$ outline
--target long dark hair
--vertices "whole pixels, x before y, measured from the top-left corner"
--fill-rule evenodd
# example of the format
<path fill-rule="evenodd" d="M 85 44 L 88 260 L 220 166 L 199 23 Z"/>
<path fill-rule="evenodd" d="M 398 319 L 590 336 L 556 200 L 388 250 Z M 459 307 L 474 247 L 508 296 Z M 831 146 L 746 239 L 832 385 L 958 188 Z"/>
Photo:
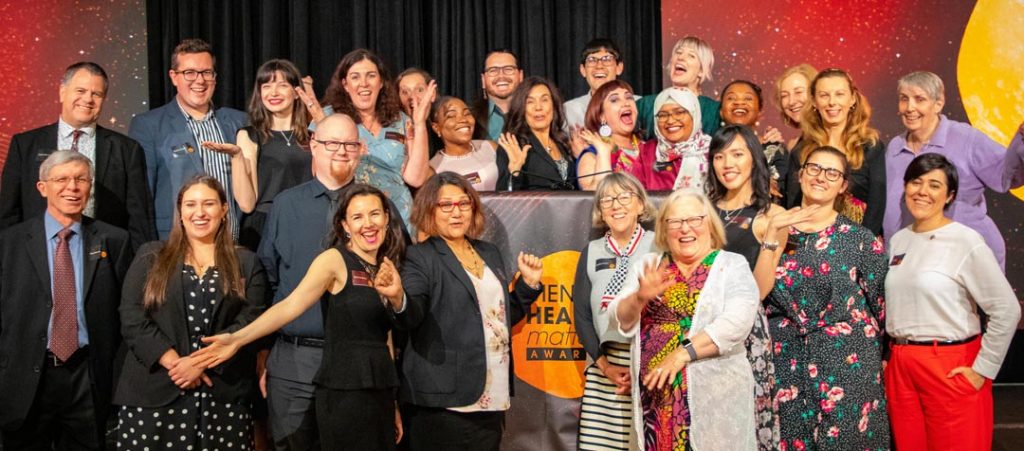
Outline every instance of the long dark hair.
<path fill-rule="evenodd" d="M 261 93 L 261 86 L 272 81 L 277 73 L 281 74 L 286 82 L 294 88 L 301 88 L 301 78 L 299 70 L 292 62 L 284 59 L 272 59 L 261 65 L 257 72 L 252 95 L 247 110 L 252 127 L 257 131 L 260 137 L 260 142 L 265 142 L 270 139 L 271 131 L 271 118 L 272 114 L 263 103 Z M 308 127 L 310 120 L 310 114 L 301 100 L 296 98 L 292 105 L 291 129 L 297 142 L 301 144 L 308 144 L 309 136 Z"/>
<path fill-rule="evenodd" d="M 226 206 L 228 201 L 224 188 L 214 177 L 206 174 L 199 174 L 188 179 L 182 186 L 178 193 L 173 220 L 175 226 L 171 229 L 168 239 L 158 253 L 152 267 L 148 273 L 144 291 L 143 305 L 148 311 L 158 308 L 164 303 L 168 284 L 179 264 L 182 264 L 192 251 L 181 220 L 181 209 L 184 193 L 193 186 L 202 184 L 216 191 L 220 202 Z M 216 231 L 214 262 L 220 273 L 219 279 L 223 293 L 244 297 L 244 287 L 234 241 L 230 227 L 230 213 L 227 213 Z"/>
<path fill-rule="evenodd" d="M 717 130 L 712 137 L 709 147 L 708 159 L 712 169 L 708 171 L 706 185 L 709 199 L 714 204 L 724 199 L 728 190 L 719 180 L 713 164 L 715 156 L 719 153 L 724 152 L 731 143 L 738 137 L 742 138 L 750 152 L 752 160 L 750 179 L 752 190 L 751 204 L 758 213 L 766 213 L 770 207 L 772 200 L 770 192 L 770 172 L 768 168 L 768 163 L 761 144 L 754 131 L 745 125 L 728 125 Z"/>
<path fill-rule="evenodd" d="M 381 203 L 383 211 L 388 215 L 388 220 L 383 241 L 378 251 L 378 264 L 384 259 L 380 257 L 388 257 L 399 269 L 404 258 L 405 244 L 401 217 L 391 211 L 387 197 L 382 191 L 368 184 L 355 183 L 343 189 L 339 198 L 339 206 L 334 218 L 334 225 L 331 243 L 331 248 L 339 245 L 347 246 L 351 238 L 345 232 L 342 222 L 346 219 L 347 209 L 353 199 L 359 196 L 376 196 Z"/>
<path fill-rule="evenodd" d="M 345 55 L 339 62 L 331 78 L 330 84 L 321 103 L 332 107 L 335 113 L 347 114 L 358 122 L 360 117 L 342 83 L 346 78 L 350 68 L 360 61 L 367 60 L 375 65 L 382 82 L 382 86 L 377 98 L 375 109 L 377 120 L 384 126 L 392 125 L 400 119 L 401 107 L 395 82 L 381 59 L 369 49 L 356 49 Z"/>
<path fill-rule="evenodd" d="M 548 88 L 551 95 L 553 109 L 552 120 L 549 131 L 550 136 L 557 145 L 562 156 L 567 161 L 573 161 L 568 138 L 565 132 L 565 117 L 563 99 L 558 90 L 551 82 L 541 77 L 533 76 L 527 78 L 516 88 L 511 97 L 503 132 L 515 134 L 523 144 L 533 133 L 526 122 L 526 104 L 530 90 L 534 87 L 543 85 Z"/>

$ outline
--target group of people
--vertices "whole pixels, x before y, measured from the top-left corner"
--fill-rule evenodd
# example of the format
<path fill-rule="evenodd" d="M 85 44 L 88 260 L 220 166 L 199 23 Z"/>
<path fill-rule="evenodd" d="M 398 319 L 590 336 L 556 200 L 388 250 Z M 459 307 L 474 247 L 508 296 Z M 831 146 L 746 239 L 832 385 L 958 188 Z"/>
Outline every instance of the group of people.
<path fill-rule="evenodd" d="M 642 98 L 622 79 L 623 57 L 613 41 L 595 38 L 581 53 L 579 68 L 591 91 L 565 103 L 556 85 L 541 77 L 525 77 L 513 51 L 489 52 L 481 71 L 484 96 L 474 102 L 440 94 L 428 72 L 412 67 L 393 79 L 379 56 L 360 48 L 342 57 L 323 97 L 290 61 L 275 59 L 260 66 L 247 112 L 212 105 L 218 75 L 212 47 L 194 38 L 175 47 L 168 74 L 176 90 L 174 100 L 132 119 L 128 137 L 101 127 L 97 121 L 110 86 L 106 72 L 93 62 L 74 63 L 61 78 L 58 122 L 14 136 L 0 182 L 0 433 L 4 448 L 249 449 L 268 434 L 275 449 L 393 449 L 404 437 L 411 449 L 498 449 L 513 390 L 511 331 L 541 292 L 542 259 L 521 251 L 509 269 L 497 245 L 480 240 L 486 226 L 479 192 L 525 190 L 592 190 L 594 227 L 608 231 L 581 251 L 574 291 L 576 330 L 593 364 L 587 367 L 578 433 L 580 449 L 888 449 L 922 449 L 955 442 L 960 449 L 991 447 L 992 387 L 1021 312 L 1003 272 L 1006 244 L 985 211 L 984 189 L 1002 192 L 1024 184 L 1024 126 L 1005 149 L 969 125 L 945 118 L 943 80 L 929 72 L 913 72 L 898 81 L 899 115 L 907 130 L 885 146 L 870 124 L 871 108 L 846 71 L 798 65 L 777 80 L 777 105 L 796 137 L 758 125 L 765 108 L 760 86 L 745 80 L 730 81 L 717 101 L 701 93 L 713 76 L 713 49 L 698 37 L 678 41 L 665 68 L 673 86 Z M 646 193 L 672 190 L 656 211 Z M 979 310 L 989 317 L 983 334 Z"/>

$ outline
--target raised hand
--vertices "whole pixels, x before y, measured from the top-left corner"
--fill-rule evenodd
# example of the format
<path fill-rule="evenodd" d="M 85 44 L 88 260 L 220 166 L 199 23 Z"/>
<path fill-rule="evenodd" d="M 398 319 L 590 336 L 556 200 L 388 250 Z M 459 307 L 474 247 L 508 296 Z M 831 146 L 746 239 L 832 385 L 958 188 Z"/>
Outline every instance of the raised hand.
<path fill-rule="evenodd" d="M 412 97 L 412 118 L 415 125 L 426 125 L 429 118 L 432 103 L 437 91 L 437 85 L 436 81 L 432 80 L 428 84 L 425 90 L 421 95 Z"/>
<path fill-rule="evenodd" d="M 204 141 L 201 143 L 202 147 L 203 147 L 216 152 L 226 154 L 233 157 L 237 155 L 241 154 L 242 150 L 238 145 L 230 143 L 220 143 L 209 141 Z"/>
<path fill-rule="evenodd" d="M 520 252 L 517 261 L 519 271 L 523 279 L 529 286 L 534 287 L 539 284 L 542 275 L 543 265 L 542 260 L 534 255 L 522 252 Z"/>
<path fill-rule="evenodd" d="M 212 368 L 230 359 L 238 351 L 240 347 L 235 341 L 234 337 L 230 334 L 221 334 L 219 335 L 203 337 L 202 340 L 207 346 L 192 354 L 191 357 L 199 364 L 206 368 Z"/>
<path fill-rule="evenodd" d="M 498 139 L 498 144 L 505 150 L 509 160 L 508 169 L 511 175 L 515 175 L 516 172 L 520 171 L 526 160 L 528 151 L 531 149 L 532 145 L 528 144 L 522 148 L 514 134 L 508 133 L 502 133 Z"/>
<path fill-rule="evenodd" d="M 310 76 L 302 77 L 302 87 L 296 87 L 295 90 L 301 101 L 306 107 L 309 112 L 313 122 L 318 122 L 323 119 L 325 115 L 323 110 L 313 91 L 313 80 Z"/>
<path fill-rule="evenodd" d="M 570 135 L 570 147 L 574 157 L 579 158 L 579 156 L 584 151 L 587 146 L 587 142 L 581 137 L 581 132 L 584 128 L 579 125 L 571 126 Z"/>
<path fill-rule="evenodd" d="M 388 301 L 394 309 L 400 309 L 404 293 L 399 272 L 393 263 L 389 258 L 385 257 L 379 269 L 374 280 L 374 287 L 378 294 Z"/>
<path fill-rule="evenodd" d="M 636 294 L 637 299 L 645 308 L 647 303 L 659 296 L 674 284 L 674 281 L 665 274 L 659 266 L 659 262 L 649 262 L 644 265 L 639 282 L 639 288 Z"/>
<path fill-rule="evenodd" d="M 600 154 L 610 155 L 614 149 L 614 144 L 606 140 L 597 134 L 587 129 L 581 129 L 579 134 L 581 139 L 594 147 L 596 151 Z"/>
<path fill-rule="evenodd" d="M 772 126 L 768 126 L 765 130 L 760 140 L 762 144 L 770 143 L 771 142 L 783 143 L 785 142 L 782 134 L 780 130 Z"/>

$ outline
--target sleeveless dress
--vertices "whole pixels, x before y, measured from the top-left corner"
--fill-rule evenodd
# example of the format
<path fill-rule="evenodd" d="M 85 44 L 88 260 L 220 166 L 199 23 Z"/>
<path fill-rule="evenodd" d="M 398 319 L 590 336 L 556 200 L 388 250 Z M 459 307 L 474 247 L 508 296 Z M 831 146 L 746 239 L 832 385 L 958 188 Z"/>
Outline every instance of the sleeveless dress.
<path fill-rule="evenodd" d="M 258 145 L 258 152 L 256 166 L 258 187 L 255 210 L 243 216 L 239 238 L 239 244 L 255 252 L 261 239 L 265 223 L 275 197 L 280 192 L 312 179 L 312 159 L 308 144 L 302 145 L 296 141 L 291 131 L 273 131 L 269 139 L 264 142 L 258 132 L 251 126 L 245 128 L 250 140 Z"/>
<path fill-rule="evenodd" d="M 780 446 L 778 406 L 775 401 L 775 369 L 772 353 L 772 340 L 768 330 L 768 324 L 763 305 L 759 303 L 758 312 L 751 331 L 745 342 L 747 356 L 752 368 L 755 382 L 755 413 L 757 442 L 759 450 L 775 450 Z M 742 255 L 748 261 L 752 272 L 760 251 L 760 244 L 753 232 L 753 223 L 758 211 L 752 206 L 747 206 L 738 210 L 717 210 L 725 228 L 727 242 L 725 250 Z"/>
<path fill-rule="evenodd" d="M 395 389 L 398 385 L 397 371 L 387 346 L 388 333 L 393 325 L 380 297 L 371 284 L 377 268 L 366 262 L 343 246 L 336 248 L 341 254 L 347 267 L 348 279 L 344 288 L 336 294 L 328 295 L 321 303 L 324 313 L 326 333 L 323 358 L 319 371 L 314 379 L 317 420 L 323 449 L 395 450 Z"/>

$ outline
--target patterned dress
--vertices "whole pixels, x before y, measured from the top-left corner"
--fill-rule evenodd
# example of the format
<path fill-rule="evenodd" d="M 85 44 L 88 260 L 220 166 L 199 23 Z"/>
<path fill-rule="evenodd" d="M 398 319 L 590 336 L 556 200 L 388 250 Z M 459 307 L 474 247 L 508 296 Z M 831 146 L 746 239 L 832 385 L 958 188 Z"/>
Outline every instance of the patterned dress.
<path fill-rule="evenodd" d="M 246 450 L 254 448 L 250 410 L 248 406 L 216 400 L 205 384 L 200 384 L 197 388 L 182 392 L 178 398 L 166 406 L 153 408 L 123 406 L 118 415 L 118 433 L 117 448 L 131 450 L 151 449 L 174 450 L 207 450 L 230 449 Z M 187 325 L 191 352 L 198 351 L 202 346 L 201 337 L 213 334 L 211 329 L 217 301 L 217 287 L 220 275 L 215 267 L 209 268 L 202 277 L 198 276 L 192 266 L 184 265 L 183 270 Z"/>
<path fill-rule="evenodd" d="M 781 427 L 781 450 L 832 449 L 882 450 L 890 448 L 889 425 L 881 376 L 881 336 L 884 329 L 884 280 L 888 269 L 884 245 L 867 229 L 840 214 L 834 224 L 819 232 L 807 233 L 791 230 L 785 253 L 776 271 L 776 283 L 770 296 L 767 310 L 771 334 L 774 340 L 774 356 Z"/>
<path fill-rule="evenodd" d="M 383 191 L 398 209 L 405 224 L 410 224 L 410 217 L 412 205 L 412 198 L 410 189 L 406 184 L 402 175 L 402 171 L 407 160 L 408 154 L 407 146 L 409 138 L 405 136 L 407 116 L 403 113 L 398 121 L 392 124 L 382 127 L 379 133 L 375 136 L 361 124 L 358 125 L 359 139 L 367 143 L 368 153 L 362 156 L 356 169 L 354 181 L 371 185 Z"/>
<path fill-rule="evenodd" d="M 666 271 L 675 278 L 676 284 L 670 287 L 659 299 L 649 303 L 640 320 L 640 339 L 641 347 L 639 376 L 641 380 L 677 348 L 681 346 L 690 329 L 700 293 L 707 279 L 709 271 L 719 251 L 710 252 L 688 278 L 684 277 L 674 263 L 670 261 Z M 689 440 L 690 414 L 687 395 L 686 371 L 681 371 L 674 381 L 661 390 L 649 390 L 641 387 L 641 401 L 643 416 L 644 449 L 652 451 L 685 451 Z"/>

